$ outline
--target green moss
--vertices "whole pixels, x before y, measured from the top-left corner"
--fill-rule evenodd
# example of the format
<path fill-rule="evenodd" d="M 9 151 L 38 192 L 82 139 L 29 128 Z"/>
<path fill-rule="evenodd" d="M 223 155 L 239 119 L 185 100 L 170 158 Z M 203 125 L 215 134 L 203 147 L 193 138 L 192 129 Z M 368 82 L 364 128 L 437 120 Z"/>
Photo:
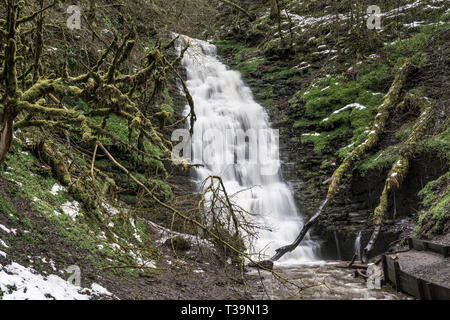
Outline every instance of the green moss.
<path fill-rule="evenodd" d="M 6 217 L 13 217 L 16 213 L 16 211 L 14 207 L 6 198 L 2 191 L 0 191 L 0 213 L 1 213 Z"/>
<path fill-rule="evenodd" d="M 358 166 L 358 168 L 363 175 L 372 170 L 379 172 L 383 172 L 390 168 L 390 167 L 396 160 L 399 156 L 400 152 L 400 148 L 397 144 L 393 146 L 390 146 L 384 149 L 379 151 L 374 155 L 362 161 Z"/>
<path fill-rule="evenodd" d="M 349 128 L 345 126 L 342 126 L 332 131 L 328 131 L 317 134 L 316 133 L 312 134 L 306 134 L 302 135 L 301 142 L 304 143 L 310 141 L 314 143 L 314 151 L 317 153 L 322 152 L 325 148 L 329 148 L 331 147 L 330 143 L 335 139 L 348 131 Z"/>
<path fill-rule="evenodd" d="M 110 132 L 115 134 L 120 140 L 124 141 L 128 141 L 129 130 L 128 127 L 128 123 L 126 120 L 115 115 L 111 115 L 108 119 L 106 123 L 105 129 Z"/>
<path fill-rule="evenodd" d="M 411 133 L 414 126 L 414 123 L 406 123 L 395 133 L 395 137 L 400 140 L 405 140 L 410 134 Z"/>
<path fill-rule="evenodd" d="M 243 44 L 237 41 L 233 40 L 215 40 L 212 42 L 216 47 L 217 45 L 218 50 L 224 53 L 224 54 L 228 54 L 231 52 L 235 52 L 244 48 Z"/>
<path fill-rule="evenodd" d="M 258 57 L 254 57 L 244 61 L 243 62 L 241 57 L 238 58 L 240 59 L 235 59 L 240 62 L 237 64 L 235 68 L 239 71 L 245 75 L 249 74 L 254 73 L 258 70 L 258 66 L 259 66 L 261 62 L 259 58 Z"/>
<path fill-rule="evenodd" d="M 433 154 L 437 155 L 447 162 L 447 165 L 450 164 L 450 121 L 447 119 L 447 123 L 443 126 L 447 128 L 447 129 L 439 134 L 431 136 L 418 142 L 416 152 L 421 153 L 426 153 Z"/>
<path fill-rule="evenodd" d="M 422 205 L 426 208 L 420 216 L 419 220 L 418 229 L 419 230 L 424 227 L 424 222 L 431 219 L 433 227 L 432 232 L 438 234 L 442 232 L 445 225 L 450 217 L 450 171 L 428 184 L 419 192 L 419 195 L 422 199 Z"/>
<path fill-rule="evenodd" d="M 322 150 L 334 140 L 351 129 L 354 135 L 351 143 L 362 143 L 367 137 L 367 128 L 371 126 L 378 107 L 382 102 L 383 98 L 383 94 L 375 94 L 369 91 L 356 81 L 351 81 L 343 82 L 341 76 L 323 79 L 308 89 L 304 89 L 296 93 L 290 101 L 291 108 L 298 108 L 300 104 L 305 104 L 305 111 L 301 118 L 294 121 L 294 128 L 304 130 L 306 129 L 321 132 L 320 136 L 308 136 L 301 139 L 304 141 L 312 141 L 315 145 L 315 150 Z"/>
<path fill-rule="evenodd" d="M 138 218 L 135 218 L 134 227 L 131 222 L 129 212 L 120 208 L 120 204 L 116 204 L 116 207 L 104 206 L 99 203 L 96 208 L 86 209 L 82 204 L 78 204 L 78 216 L 73 219 L 62 211 L 62 205 L 75 200 L 69 192 L 62 190 L 54 194 L 50 193 L 51 188 L 59 183 L 50 174 L 44 175 L 36 170 L 41 166 L 35 157 L 28 152 L 22 150 L 21 145 L 16 141 L 13 148 L 15 152 L 10 152 L 7 157 L 8 174 L 2 174 L 2 178 L 10 181 L 13 186 L 9 191 L 15 194 L 20 191 L 21 198 L 28 200 L 36 213 L 50 225 L 56 229 L 59 236 L 78 247 L 87 250 L 90 254 L 89 258 L 95 266 L 101 267 L 113 265 L 138 265 L 138 261 L 157 261 L 157 251 L 153 242 L 150 237 L 152 232 L 150 227 Z M 32 243 L 45 241 L 45 230 L 35 230 L 30 220 L 14 210 L 14 206 L 7 201 L 2 192 L 0 194 L 0 211 L 13 217 L 11 221 L 24 228 L 32 231 L 23 235 L 24 240 Z M 171 188 L 158 179 L 151 179 L 150 184 L 157 192 L 161 192 L 166 200 L 171 199 Z M 96 216 L 101 216 L 104 224 L 95 219 Z M 100 164 L 106 165 L 105 160 L 99 160 Z"/>
<path fill-rule="evenodd" d="M 358 83 L 363 87 L 368 90 L 380 91 L 385 89 L 387 83 L 390 83 L 393 77 L 392 70 L 387 64 L 383 63 L 382 64 L 376 63 L 371 63 L 358 72 L 357 79 Z"/>
<path fill-rule="evenodd" d="M 426 207 L 428 207 L 435 202 L 440 198 L 439 192 L 442 188 L 443 186 L 447 186 L 447 191 L 449 191 L 450 185 L 450 172 L 447 172 L 447 173 L 438 178 L 438 179 L 428 183 L 419 193 L 419 195 L 422 199 L 422 204 Z"/>
<path fill-rule="evenodd" d="M 161 106 L 159 107 L 161 111 L 165 111 L 169 115 L 169 119 L 173 119 L 174 115 L 174 110 L 172 106 L 168 104 L 161 104 L 163 105 L 159 105 Z"/>
<path fill-rule="evenodd" d="M 407 58 L 412 56 L 418 53 L 418 52 L 422 52 L 431 36 L 435 33 L 434 28 L 423 28 L 421 32 L 415 34 L 410 38 L 399 41 L 390 45 L 385 48 L 385 50 L 388 56 L 387 59 L 390 64 L 396 67 L 400 67 L 406 60 Z"/>
<path fill-rule="evenodd" d="M 318 125 L 319 125 L 320 121 L 307 119 L 302 118 L 302 119 L 294 121 L 293 127 L 294 129 L 305 128 L 313 128 Z"/>

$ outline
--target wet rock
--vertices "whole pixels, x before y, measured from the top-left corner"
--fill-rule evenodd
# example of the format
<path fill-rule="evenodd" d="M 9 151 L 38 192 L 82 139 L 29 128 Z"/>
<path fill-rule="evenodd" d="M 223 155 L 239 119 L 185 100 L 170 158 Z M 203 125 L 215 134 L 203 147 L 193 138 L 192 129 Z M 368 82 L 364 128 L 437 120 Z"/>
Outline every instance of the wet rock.
<path fill-rule="evenodd" d="M 274 265 L 273 261 L 269 260 L 263 260 L 265 261 L 261 261 L 256 264 L 254 263 L 249 263 L 248 266 L 254 268 L 261 268 L 265 269 L 272 270 Z"/>
<path fill-rule="evenodd" d="M 169 247 L 170 248 L 174 249 L 177 251 L 187 251 L 191 249 L 191 243 L 186 239 L 180 236 L 175 236 L 177 237 L 170 238 L 166 240 L 165 245 Z"/>

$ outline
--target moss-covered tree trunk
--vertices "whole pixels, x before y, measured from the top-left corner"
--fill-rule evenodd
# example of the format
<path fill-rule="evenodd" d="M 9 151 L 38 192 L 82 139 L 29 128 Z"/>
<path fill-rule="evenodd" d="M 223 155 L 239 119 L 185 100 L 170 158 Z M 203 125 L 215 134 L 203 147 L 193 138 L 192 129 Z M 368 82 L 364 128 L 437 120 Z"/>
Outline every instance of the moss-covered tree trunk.
<path fill-rule="evenodd" d="M 271 19 L 275 19 L 279 18 L 280 15 L 278 3 L 278 0 L 270 0 L 270 17 Z"/>
<path fill-rule="evenodd" d="M 7 106 L 6 109 L 2 115 L 1 121 L 0 142 L 0 166 L 4 162 L 6 158 L 6 154 L 8 153 L 11 143 L 12 139 L 12 131 L 15 115 L 14 106 Z"/>
<path fill-rule="evenodd" d="M 17 113 L 16 109 L 17 101 L 17 85 L 16 62 L 16 43 L 15 39 L 16 35 L 16 15 L 15 0 L 8 0 L 7 15 L 7 19 L 4 31 L 7 35 L 7 42 L 5 50 L 5 54 L 3 70 L 3 76 L 2 76 L 5 86 L 5 94 L 4 101 L 0 102 L 4 105 L 1 109 L 0 119 L 0 165 L 5 161 L 6 155 L 10 147 L 12 139 L 13 124 Z"/>
<path fill-rule="evenodd" d="M 367 260 L 379 236 L 383 219 L 388 210 L 389 204 L 389 196 L 400 188 L 408 172 L 410 165 L 410 161 L 413 155 L 416 146 L 419 141 L 425 134 L 429 125 L 434 117 L 432 104 L 426 99 L 418 99 L 412 94 L 406 96 L 405 100 L 416 101 L 421 105 L 423 110 L 424 110 L 416 122 L 411 133 L 405 141 L 399 157 L 393 165 L 387 176 L 382 194 L 380 197 L 379 203 L 374 211 L 373 220 L 375 226 L 371 237 L 367 245 L 364 250 L 364 259 Z"/>

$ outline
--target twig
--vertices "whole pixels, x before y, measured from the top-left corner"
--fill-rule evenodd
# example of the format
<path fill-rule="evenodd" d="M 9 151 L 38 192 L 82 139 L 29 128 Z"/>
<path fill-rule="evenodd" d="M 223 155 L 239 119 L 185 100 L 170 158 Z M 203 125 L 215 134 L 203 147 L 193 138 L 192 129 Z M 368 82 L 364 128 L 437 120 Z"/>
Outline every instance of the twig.
<path fill-rule="evenodd" d="M 96 144 L 92 158 L 91 165 L 91 175 L 93 183 L 95 183 L 94 173 L 94 169 L 95 161 L 97 153 L 98 148 L 98 144 Z"/>

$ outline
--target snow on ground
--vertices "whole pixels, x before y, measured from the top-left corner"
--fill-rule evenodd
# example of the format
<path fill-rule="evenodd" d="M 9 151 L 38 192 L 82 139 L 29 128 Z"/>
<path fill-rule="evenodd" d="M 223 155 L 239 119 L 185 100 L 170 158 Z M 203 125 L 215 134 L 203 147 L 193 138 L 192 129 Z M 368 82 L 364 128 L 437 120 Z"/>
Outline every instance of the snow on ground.
<path fill-rule="evenodd" d="M 155 228 L 158 233 L 158 240 L 156 240 L 156 242 L 162 244 L 166 242 L 169 239 L 176 236 L 180 236 L 188 240 L 192 243 L 197 243 L 197 244 L 206 246 L 213 249 L 214 248 L 213 244 L 209 241 L 205 239 L 202 239 L 193 235 L 186 234 L 177 232 L 164 227 L 160 225 L 150 221 L 147 222 L 151 225 L 151 226 Z"/>
<path fill-rule="evenodd" d="M 108 290 L 97 284 L 92 284 L 91 288 L 83 288 L 76 286 L 56 275 L 43 276 L 36 273 L 34 269 L 25 267 L 14 262 L 9 265 L 5 266 L 0 265 L 0 289 L 2 293 L 2 299 L 7 300 L 88 300 L 96 297 L 103 296 L 114 297 Z"/>
<path fill-rule="evenodd" d="M 333 112 L 333 114 L 337 114 L 347 109 L 351 108 L 355 108 L 359 110 L 363 110 L 367 108 L 366 107 L 360 104 L 356 103 L 352 103 L 352 104 L 347 105 L 344 107 L 340 109 Z"/>
<path fill-rule="evenodd" d="M 9 247 L 1 238 L 0 241 L 0 245 L 1 245 L 6 248 L 10 248 Z"/>
<path fill-rule="evenodd" d="M 73 202 L 68 201 L 60 206 L 63 212 L 67 215 L 69 215 L 75 222 L 75 219 L 78 215 L 80 211 L 80 207 L 78 202 L 76 201 L 71 201 Z"/>
<path fill-rule="evenodd" d="M 56 183 L 55 183 L 50 192 L 52 195 L 56 196 L 60 191 L 63 192 L 67 192 L 66 188 L 65 188 L 60 185 Z"/>
<path fill-rule="evenodd" d="M 320 136 L 320 133 L 315 132 L 313 133 L 305 133 L 301 135 L 303 136 L 316 136 L 314 137 Z"/>
<path fill-rule="evenodd" d="M 16 229 L 10 229 L 1 224 L 0 225 L 0 230 L 2 230 L 8 234 L 13 233 L 15 236 L 16 232 Z"/>
<path fill-rule="evenodd" d="M 130 224 L 132 225 L 134 232 L 133 236 L 140 242 L 142 242 L 142 240 L 140 236 L 138 235 L 135 223 L 135 219 L 131 218 L 130 219 Z"/>

